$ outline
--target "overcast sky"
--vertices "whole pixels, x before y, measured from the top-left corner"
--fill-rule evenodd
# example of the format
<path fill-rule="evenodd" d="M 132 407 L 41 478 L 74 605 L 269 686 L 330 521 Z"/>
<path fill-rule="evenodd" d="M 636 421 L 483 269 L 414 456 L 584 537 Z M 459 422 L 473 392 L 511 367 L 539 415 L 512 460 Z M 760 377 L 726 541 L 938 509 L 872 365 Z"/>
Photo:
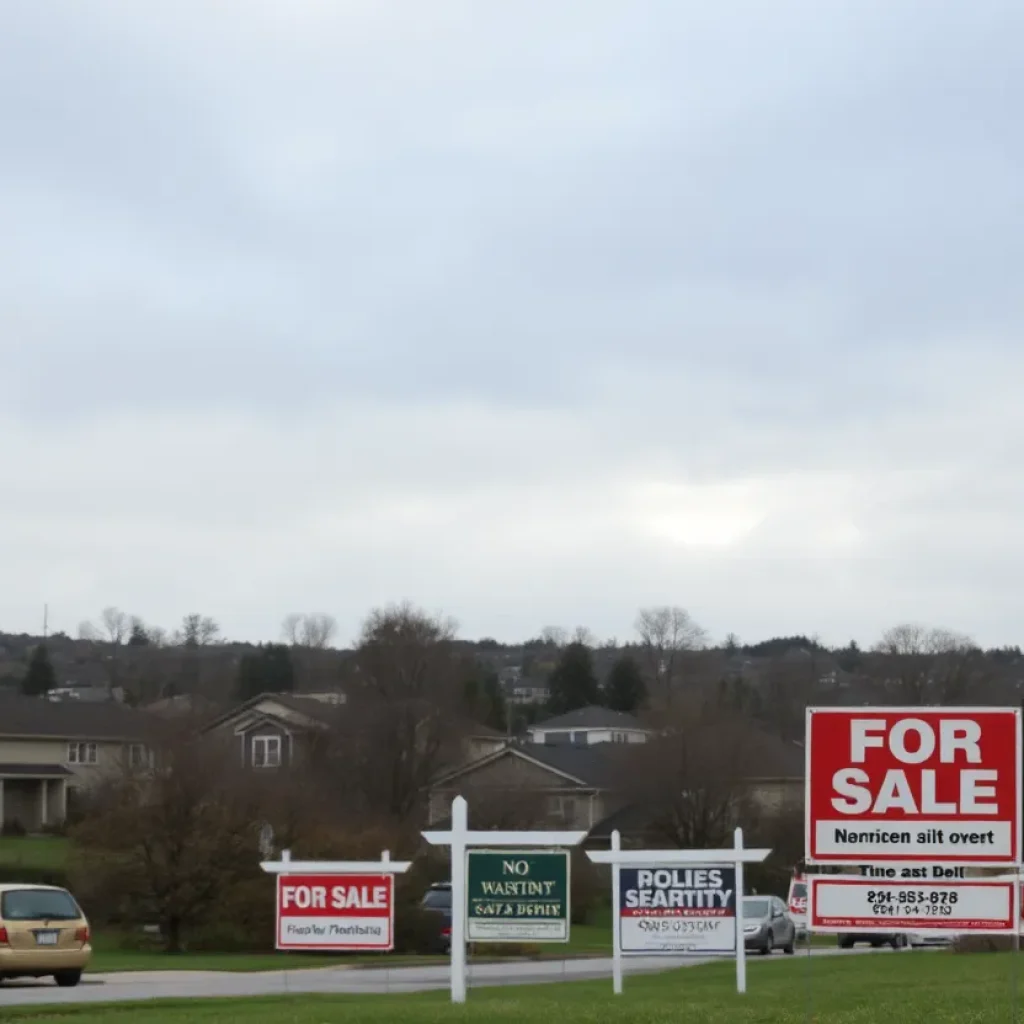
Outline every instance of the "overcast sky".
<path fill-rule="evenodd" d="M 1023 4 L 1018 0 L 251 0 L 4 0 L 0 19 L 0 631 L 37 631 L 48 601 L 51 627 L 69 630 L 110 603 L 171 628 L 186 611 L 212 614 L 233 639 L 276 639 L 286 612 L 330 611 L 349 640 L 370 607 L 401 598 L 457 617 L 465 635 L 520 639 L 551 623 L 627 640 L 639 605 L 681 604 L 718 639 L 733 631 L 746 641 L 797 632 L 868 643 L 904 619 L 964 630 L 986 645 L 1024 642 L 1024 289 Z"/>

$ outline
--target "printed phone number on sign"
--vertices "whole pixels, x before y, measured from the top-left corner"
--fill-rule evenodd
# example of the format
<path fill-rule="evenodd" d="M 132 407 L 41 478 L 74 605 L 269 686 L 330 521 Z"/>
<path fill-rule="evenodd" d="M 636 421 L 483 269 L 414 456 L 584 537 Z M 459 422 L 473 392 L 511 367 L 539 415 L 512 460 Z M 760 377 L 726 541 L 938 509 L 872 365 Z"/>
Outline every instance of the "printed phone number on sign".
<path fill-rule="evenodd" d="M 956 890 L 938 890 L 926 891 L 909 889 L 896 891 L 886 890 L 868 891 L 866 898 L 871 907 L 871 912 L 877 916 L 952 916 L 954 906 L 959 902 L 960 896 Z"/>
<path fill-rule="evenodd" d="M 642 932 L 657 935 L 703 935 L 717 931 L 726 920 L 722 918 L 704 919 L 699 920 L 670 918 L 635 918 L 633 927 Z"/>

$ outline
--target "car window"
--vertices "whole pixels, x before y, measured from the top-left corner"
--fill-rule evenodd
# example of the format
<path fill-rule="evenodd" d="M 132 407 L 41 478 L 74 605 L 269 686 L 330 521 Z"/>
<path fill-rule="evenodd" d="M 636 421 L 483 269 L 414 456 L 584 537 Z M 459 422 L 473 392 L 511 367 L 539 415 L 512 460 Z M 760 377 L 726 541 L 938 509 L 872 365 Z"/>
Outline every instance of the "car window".
<path fill-rule="evenodd" d="M 805 883 L 797 883 L 793 885 L 791 893 L 791 898 L 795 898 L 802 899 L 807 897 L 807 887 Z"/>
<path fill-rule="evenodd" d="M 427 908 L 436 909 L 450 909 L 452 904 L 451 889 L 430 889 L 425 895 L 422 901 L 422 905 Z"/>
<path fill-rule="evenodd" d="M 763 918 L 769 915 L 769 900 L 762 898 L 760 899 L 745 899 L 743 905 L 743 916 L 746 918 Z"/>
<path fill-rule="evenodd" d="M 0 897 L 0 919 L 8 921 L 62 920 L 76 920 L 82 915 L 71 895 L 64 890 L 24 889 L 4 892 Z"/>

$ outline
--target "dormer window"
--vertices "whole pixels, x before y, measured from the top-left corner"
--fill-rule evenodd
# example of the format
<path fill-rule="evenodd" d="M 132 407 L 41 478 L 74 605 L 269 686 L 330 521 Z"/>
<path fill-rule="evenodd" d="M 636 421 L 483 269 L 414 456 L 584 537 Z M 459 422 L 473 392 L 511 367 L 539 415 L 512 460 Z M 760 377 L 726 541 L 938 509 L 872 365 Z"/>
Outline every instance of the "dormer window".
<path fill-rule="evenodd" d="M 252 754 L 251 763 L 254 768 L 273 768 L 280 767 L 282 759 L 282 743 L 281 736 L 252 736 Z"/>

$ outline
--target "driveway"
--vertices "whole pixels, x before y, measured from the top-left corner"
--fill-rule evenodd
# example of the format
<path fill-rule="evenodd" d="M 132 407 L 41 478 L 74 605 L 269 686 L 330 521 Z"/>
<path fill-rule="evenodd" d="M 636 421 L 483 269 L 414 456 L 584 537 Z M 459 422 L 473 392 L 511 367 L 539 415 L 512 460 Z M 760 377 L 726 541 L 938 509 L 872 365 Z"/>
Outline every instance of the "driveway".
<path fill-rule="evenodd" d="M 202 972 L 148 972 L 86 975 L 78 988 L 60 990 L 49 981 L 9 981 L 0 985 L 0 1005 L 74 1004 L 131 1001 L 308 994 L 332 995 L 349 994 L 381 994 L 446 989 L 449 985 L 449 969 L 445 966 L 391 968 L 336 968 L 254 973 Z M 608 979 L 611 992 L 612 959 L 608 958 L 508 962 L 471 966 L 468 976 L 469 987 L 494 986 Z M 704 957 L 631 957 L 623 959 L 625 976 L 652 973 L 713 962 L 724 958 Z M 862 948 L 846 951 L 833 948 L 813 948 L 811 956 L 850 956 L 887 952 Z M 764 962 L 765 957 L 749 956 L 751 962 Z M 772 961 L 792 959 L 776 953 Z M 802 950 L 796 956 L 807 956 Z"/>

